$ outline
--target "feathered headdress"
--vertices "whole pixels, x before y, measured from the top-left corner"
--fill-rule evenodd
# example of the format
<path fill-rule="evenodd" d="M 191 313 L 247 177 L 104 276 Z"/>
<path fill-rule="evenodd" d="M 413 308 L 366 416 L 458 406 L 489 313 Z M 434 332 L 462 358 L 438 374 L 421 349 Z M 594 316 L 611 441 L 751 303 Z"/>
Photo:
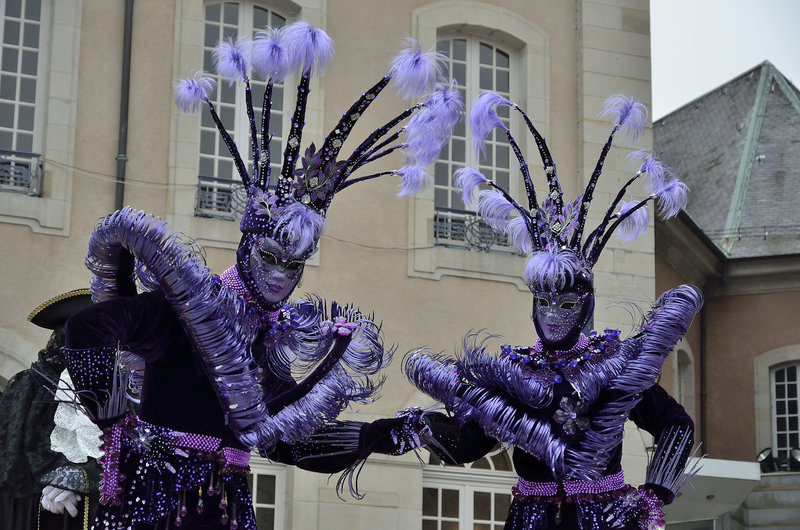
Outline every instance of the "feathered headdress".
<path fill-rule="evenodd" d="M 434 52 L 423 53 L 415 42 L 394 59 L 390 71 L 351 106 L 327 136 L 319 150 L 311 143 L 300 157 L 301 144 L 311 75 L 322 71 L 333 55 L 332 41 L 325 32 L 302 21 L 280 28 L 266 28 L 252 42 L 241 38 L 220 43 L 214 51 L 218 74 L 233 81 L 241 77 L 245 87 L 245 101 L 250 124 L 250 146 L 254 163 L 251 176 L 232 138 L 221 122 L 209 96 L 214 87 L 214 79 L 201 72 L 176 84 L 174 94 L 177 105 L 186 112 L 195 112 L 202 102 L 207 103 L 213 119 L 234 160 L 235 166 L 248 194 L 248 202 L 240 224 L 242 232 L 264 232 L 273 228 L 291 204 L 297 202 L 307 207 L 306 215 L 317 214 L 324 217 L 335 193 L 356 182 L 387 175 L 399 175 L 402 179 L 401 196 L 418 190 L 427 177 L 423 169 L 433 162 L 463 110 L 459 91 L 437 83 L 441 75 L 441 57 Z M 295 72 L 300 74 L 296 104 L 283 154 L 281 171 L 275 190 L 269 189 L 270 175 L 269 125 L 273 84 Z M 340 150 L 358 119 L 391 81 L 403 96 L 416 99 L 434 91 L 424 102 L 414 105 L 368 135 L 346 159 L 339 160 Z M 349 179 L 359 169 L 400 149 L 404 150 L 406 164 L 400 169 Z M 260 130 L 255 118 L 249 74 L 250 70 L 267 80 Z M 314 231 L 310 224 L 299 222 L 290 232 Z M 398 139 L 405 132 L 407 140 L 402 144 Z M 412 117 L 403 128 L 398 125 Z"/>
<path fill-rule="evenodd" d="M 619 191 L 599 225 L 583 240 L 586 219 L 593 194 L 615 134 L 619 132 L 636 141 L 643 135 L 647 120 L 647 109 L 632 98 L 620 95 L 611 96 L 605 101 L 603 116 L 614 119 L 614 126 L 603 148 L 584 192 L 575 201 L 565 203 L 555 164 L 544 139 L 521 108 L 495 92 L 484 92 L 477 97 L 469 114 L 476 154 L 483 151 L 486 137 L 495 126 L 501 128 L 519 162 L 528 201 L 527 208 L 519 204 L 503 189 L 469 166 L 456 171 L 455 183 L 462 191 L 465 204 L 476 207 L 479 214 L 494 229 L 505 232 L 511 243 L 524 253 L 531 254 L 526 270 L 526 281 L 532 289 L 548 286 L 563 287 L 579 272 L 591 279 L 591 270 L 612 234 L 617 231 L 623 240 L 633 240 L 647 229 L 647 202 L 656 200 L 661 218 L 670 218 L 686 206 L 687 187 L 650 151 L 637 151 L 628 156 L 640 164 L 639 170 Z M 539 204 L 527 164 L 517 143 L 496 112 L 497 105 L 509 106 L 520 113 L 533 136 L 543 163 L 548 185 L 548 193 L 543 202 Z M 642 178 L 648 197 L 635 202 L 621 202 L 630 185 Z M 478 192 L 481 183 L 489 187 Z"/>

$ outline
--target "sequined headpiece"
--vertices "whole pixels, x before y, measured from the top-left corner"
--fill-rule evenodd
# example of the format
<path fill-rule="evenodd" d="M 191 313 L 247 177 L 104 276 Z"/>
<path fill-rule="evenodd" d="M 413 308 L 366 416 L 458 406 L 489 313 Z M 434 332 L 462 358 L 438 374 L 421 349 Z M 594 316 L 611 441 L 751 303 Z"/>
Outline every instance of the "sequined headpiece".
<path fill-rule="evenodd" d="M 236 169 L 247 191 L 248 199 L 240 224 L 241 232 L 275 235 L 311 255 L 321 234 L 324 218 L 335 194 L 354 183 L 386 175 L 399 175 L 402 179 L 401 196 L 412 194 L 421 189 L 428 177 L 423 169 L 433 163 L 463 110 L 460 94 L 454 87 L 438 84 L 441 74 L 441 57 L 435 53 L 422 53 L 416 42 L 394 59 L 390 71 L 360 97 L 344 114 L 318 149 L 312 144 L 299 157 L 311 76 L 323 70 L 333 53 L 332 42 L 326 33 L 302 21 L 280 28 L 268 28 L 251 41 L 241 38 L 220 43 L 215 50 L 217 69 L 220 76 L 233 80 L 241 78 L 244 84 L 253 164 L 251 175 L 229 132 L 225 128 L 208 96 L 214 86 L 214 79 L 201 72 L 176 84 L 175 101 L 181 109 L 188 112 L 197 110 L 202 101 L 206 102 L 212 117 L 233 158 Z M 295 108 L 283 154 L 281 172 L 274 189 L 269 188 L 271 165 L 269 125 L 273 85 L 295 71 L 300 75 Z M 368 135 L 345 160 L 338 160 L 339 154 L 356 121 L 391 81 L 404 97 L 417 98 L 434 91 L 426 100 L 407 109 Z M 352 173 L 402 148 L 406 163 L 403 168 L 352 178 Z M 263 102 L 260 135 L 253 108 L 249 73 L 250 69 L 267 81 Z M 403 144 L 398 140 L 403 132 L 408 136 Z M 240 244 L 239 260 L 244 253 Z"/>
<path fill-rule="evenodd" d="M 606 212 L 600 224 L 582 241 L 590 203 L 615 134 L 619 132 L 637 141 L 643 133 L 647 122 L 647 109 L 628 96 L 614 95 L 605 100 L 603 116 L 613 118 L 614 126 L 603 148 L 584 192 L 572 202 L 565 203 L 555 164 L 544 139 L 520 107 L 494 92 L 483 92 L 474 102 L 470 115 L 476 153 L 483 151 L 486 137 L 491 130 L 497 127 L 502 129 L 519 162 L 528 202 L 527 208 L 521 205 L 503 189 L 472 168 L 461 168 L 455 175 L 456 185 L 462 189 L 465 204 L 476 206 L 479 214 L 494 229 L 504 231 L 514 246 L 530 257 L 526 269 L 526 281 L 531 289 L 561 288 L 577 279 L 592 283 L 591 270 L 614 231 L 625 241 L 633 240 L 647 229 L 647 202 L 657 200 L 659 215 L 663 218 L 674 217 L 686 204 L 687 188 L 651 151 L 640 150 L 628 156 L 641 164 L 638 171 L 620 190 Z M 527 164 L 516 141 L 495 110 L 497 105 L 507 105 L 520 113 L 533 137 L 542 160 L 549 192 L 540 206 Z M 648 197 L 638 201 L 623 202 L 627 189 L 642 176 Z M 490 187 L 476 193 L 481 183 Z"/>

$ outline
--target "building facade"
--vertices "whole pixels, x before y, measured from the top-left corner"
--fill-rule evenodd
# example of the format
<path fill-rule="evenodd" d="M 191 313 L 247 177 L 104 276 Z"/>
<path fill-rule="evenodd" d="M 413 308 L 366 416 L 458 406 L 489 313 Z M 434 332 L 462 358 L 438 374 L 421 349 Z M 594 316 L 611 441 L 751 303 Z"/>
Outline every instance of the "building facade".
<path fill-rule="evenodd" d="M 209 266 L 218 273 L 232 265 L 239 234 L 236 214 L 238 193 L 231 161 L 204 115 L 181 114 L 171 100 L 173 81 L 211 67 L 211 49 L 222 37 L 252 34 L 261 27 L 301 19 L 326 30 L 335 42 L 336 57 L 325 72 L 313 80 L 304 136 L 317 144 L 346 108 L 387 71 L 390 62 L 408 36 L 447 55 L 448 75 L 458 83 L 468 104 L 483 89 L 494 89 L 522 106 L 548 141 L 569 199 L 582 192 L 611 126 L 597 117 L 608 94 L 625 93 L 650 106 L 649 4 L 647 0 L 489 1 L 465 0 L 370 2 L 363 0 L 245 0 L 229 2 L 194 0 L 109 2 L 105 0 L 6 0 L 0 78 L 0 235 L 4 273 L 0 285 L 0 382 L 29 366 L 47 335 L 24 320 L 28 312 L 53 294 L 88 285 L 89 275 L 83 264 L 88 236 L 97 219 L 126 204 L 159 215 L 203 247 Z M 398 348 L 379 402 L 346 415 L 369 420 L 430 402 L 403 380 L 399 360 L 405 352 L 421 346 L 453 353 L 468 330 L 486 329 L 503 335 L 503 343 L 528 344 L 535 340 L 530 314 L 531 296 L 523 281 L 524 259 L 467 212 L 451 185 L 452 170 L 473 163 L 517 194 L 523 193 L 514 157 L 503 144 L 490 141 L 487 158 L 473 158 L 469 129 L 462 123 L 432 171 L 433 186 L 415 199 L 396 199 L 397 183 L 382 179 L 351 188 L 334 201 L 318 253 L 307 268 L 301 291 L 355 304 L 382 321 L 386 342 Z M 508 454 L 499 452 L 469 466 L 457 469 L 419 463 L 415 457 L 371 458 L 359 477 L 364 500 L 343 502 L 336 495 L 335 480 L 259 460 L 254 463 L 253 491 L 262 528 L 410 528 L 501 527 L 514 478 Z M 595 269 L 597 296 L 596 328 L 633 328 L 628 311 L 612 307 L 622 297 L 646 308 L 657 295 L 653 230 L 625 246 L 613 239 Z M 653 146 L 650 128 L 636 147 L 620 143 L 606 160 L 589 221 L 598 223 L 607 203 L 635 170 L 624 158 L 634 149 Z M 234 136 L 247 137 L 241 87 L 220 83 L 213 99 L 226 124 L 236 121 Z M 376 127 L 410 104 L 387 93 L 358 124 L 364 132 Z M 626 447 L 630 483 L 642 482 L 646 443 L 632 428 Z M 508 121 L 529 160 L 537 151 L 516 115 Z M 273 94 L 274 108 L 293 108 L 292 79 Z M 274 140 L 280 141 L 289 121 L 288 111 L 273 123 Z"/>

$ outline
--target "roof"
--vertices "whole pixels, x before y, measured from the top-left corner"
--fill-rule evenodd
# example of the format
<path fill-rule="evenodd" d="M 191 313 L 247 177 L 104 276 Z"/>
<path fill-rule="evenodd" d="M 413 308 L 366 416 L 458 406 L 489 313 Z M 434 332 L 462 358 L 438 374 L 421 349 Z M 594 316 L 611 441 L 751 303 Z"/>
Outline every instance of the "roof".
<path fill-rule="evenodd" d="M 691 189 L 686 213 L 728 258 L 756 258 L 800 253 L 800 93 L 769 61 L 761 64 L 662 118 L 654 123 L 654 147 L 659 156 Z"/>

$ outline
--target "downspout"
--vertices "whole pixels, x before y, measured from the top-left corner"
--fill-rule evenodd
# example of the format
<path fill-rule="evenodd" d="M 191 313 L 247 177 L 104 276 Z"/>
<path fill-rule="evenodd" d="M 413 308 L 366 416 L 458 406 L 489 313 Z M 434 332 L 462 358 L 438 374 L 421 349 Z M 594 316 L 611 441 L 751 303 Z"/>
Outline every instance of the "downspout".
<path fill-rule="evenodd" d="M 704 451 L 708 453 L 709 449 L 707 443 L 707 369 L 708 353 L 707 349 L 708 317 L 707 307 L 713 295 L 719 292 L 725 285 L 727 281 L 728 267 L 728 261 L 723 259 L 722 266 L 722 273 L 720 278 L 714 282 L 708 282 L 703 289 L 704 302 L 700 312 L 700 439 L 705 447 Z"/>
<path fill-rule="evenodd" d="M 121 91 L 119 118 L 118 149 L 117 161 L 116 180 L 115 211 L 123 208 L 124 198 L 125 178 L 127 155 L 128 112 L 130 89 L 130 71 L 132 40 L 133 0 L 126 0 L 125 5 L 124 33 L 122 62 Z"/>

